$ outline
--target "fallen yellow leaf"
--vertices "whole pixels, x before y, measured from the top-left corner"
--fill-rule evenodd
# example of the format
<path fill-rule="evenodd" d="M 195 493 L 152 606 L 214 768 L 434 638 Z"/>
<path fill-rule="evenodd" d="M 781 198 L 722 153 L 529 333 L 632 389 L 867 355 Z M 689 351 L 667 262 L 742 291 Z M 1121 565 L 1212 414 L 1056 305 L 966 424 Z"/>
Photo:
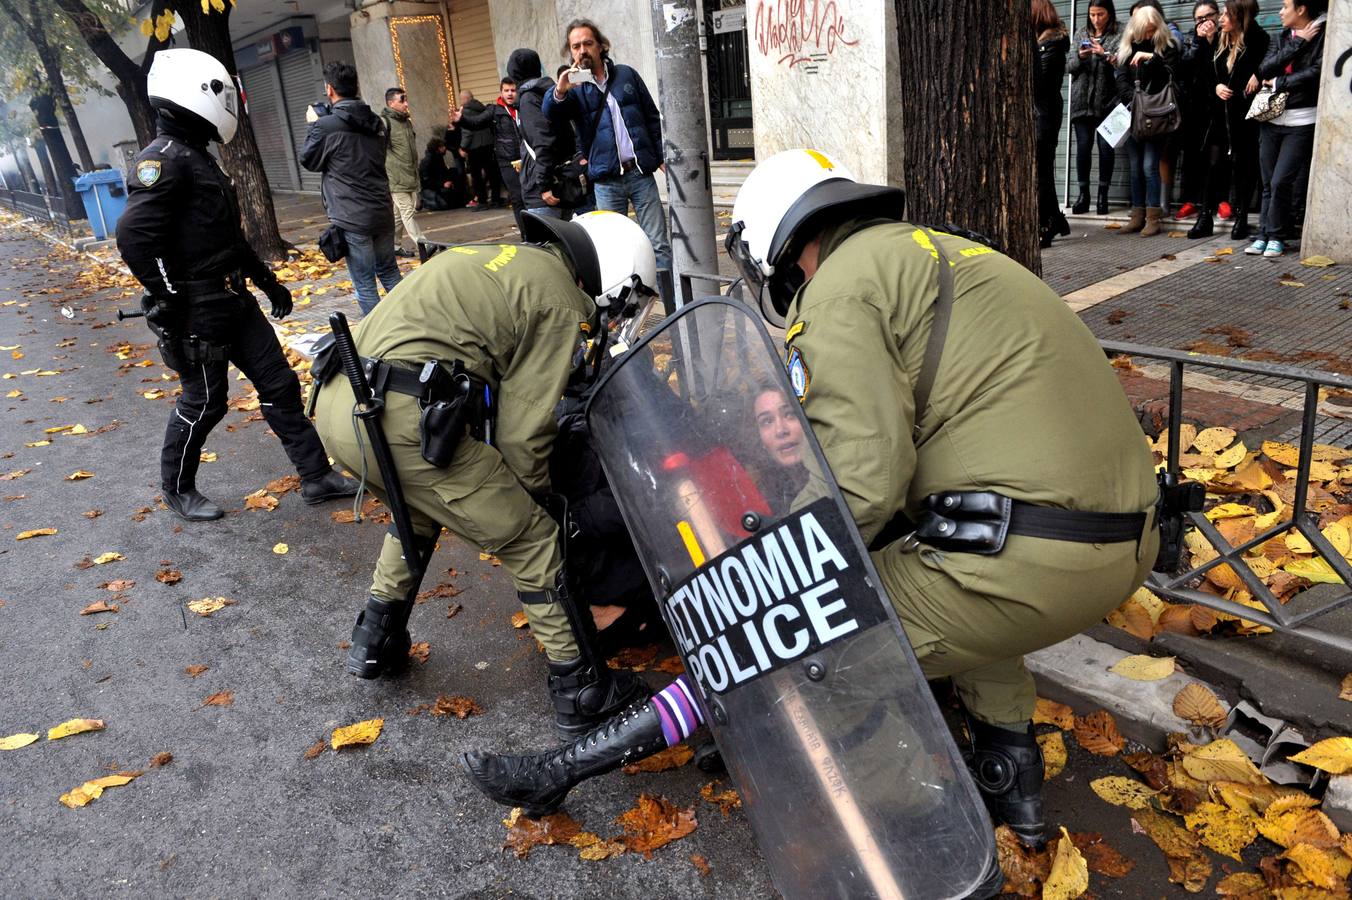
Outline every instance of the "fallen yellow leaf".
<path fill-rule="evenodd" d="M 1050 872 L 1043 885 L 1042 896 L 1043 900 L 1072 900 L 1079 897 L 1088 890 L 1089 882 L 1087 862 L 1073 843 L 1065 827 L 1062 826 Z"/>
<path fill-rule="evenodd" d="M 1321 255 L 1314 255 L 1301 260 L 1301 265 L 1314 268 L 1324 268 L 1332 266 L 1336 263 L 1332 258 Z"/>
<path fill-rule="evenodd" d="M 1125 776 L 1106 776 L 1089 782 L 1092 791 L 1104 801 L 1113 805 L 1136 809 L 1148 808 L 1150 799 L 1158 794 L 1158 791 L 1151 789 L 1148 785 Z"/>
<path fill-rule="evenodd" d="M 105 726 L 104 721 L 99 719 L 78 718 L 68 720 L 50 729 L 47 734 L 47 741 L 56 740 L 77 734 L 103 730 Z"/>
<path fill-rule="evenodd" d="M 1334 584 L 1342 583 L 1342 579 L 1327 561 L 1319 558 L 1296 560 L 1281 566 L 1283 570 L 1306 579 L 1312 582 Z"/>
<path fill-rule="evenodd" d="M 16 541 L 21 541 L 40 536 L 48 536 L 58 534 L 57 528 L 40 528 L 21 532 L 16 537 Z"/>
<path fill-rule="evenodd" d="M 1181 718 L 1193 723 L 1213 728 L 1219 728 L 1224 725 L 1228 718 L 1228 712 L 1213 692 L 1203 685 L 1193 682 L 1181 689 L 1175 697 L 1173 703 L 1173 711 Z"/>
<path fill-rule="evenodd" d="M 1253 506 L 1235 503 L 1225 503 L 1215 507 L 1205 513 L 1206 517 L 1213 522 L 1221 520 L 1256 515 L 1257 511 Z"/>
<path fill-rule="evenodd" d="M 1258 836 L 1258 830 L 1252 819 L 1221 804 L 1208 801 L 1200 804 L 1183 818 L 1188 829 L 1198 836 L 1204 845 L 1221 854 L 1240 861 L 1240 852 Z"/>
<path fill-rule="evenodd" d="M 335 729 L 332 733 L 330 742 L 332 749 L 337 750 L 347 747 L 372 744 L 379 736 L 383 727 L 384 718 L 375 718 Z"/>
<path fill-rule="evenodd" d="M 1267 780 L 1238 745 L 1228 739 L 1220 739 L 1194 750 L 1182 758 L 1181 764 L 1185 772 L 1191 777 L 1204 782 L 1225 781 L 1255 784 L 1266 784 Z"/>
<path fill-rule="evenodd" d="M 1155 681 L 1165 679 L 1175 671 L 1175 657 L 1153 657 L 1146 655 L 1132 655 L 1124 658 L 1111 667 L 1109 671 L 1127 678 L 1138 681 Z"/>
<path fill-rule="evenodd" d="M 1037 741 L 1041 750 L 1044 762 L 1044 780 L 1050 780 L 1060 774 L 1068 763 L 1068 753 L 1061 730 L 1037 736 Z"/>
<path fill-rule="evenodd" d="M 79 470 L 65 477 L 66 481 L 76 481 L 83 480 L 94 477 L 94 473 L 83 470 Z"/>
<path fill-rule="evenodd" d="M 38 740 L 40 735 L 29 733 L 17 733 L 0 739 L 0 751 L 12 751 L 28 745 Z"/>
<path fill-rule="evenodd" d="M 73 425 L 64 425 L 48 428 L 44 430 L 46 434 L 56 434 L 68 431 L 76 427 Z"/>
<path fill-rule="evenodd" d="M 1204 453 L 1216 454 L 1229 447 L 1234 441 L 1237 434 L 1235 430 L 1227 427 L 1212 427 L 1204 430 L 1197 434 L 1191 446 L 1199 452 Z"/>
<path fill-rule="evenodd" d="M 276 543 L 272 549 L 273 553 L 279 555 L 286 555 L 289 551 L 289 546 L 285 543 Z"/>
<path fill-rule="evenodd" d="M 91 561 L 96 565 L 103 565 L 111 562 L 124 560 L 125 558 L 120 552 L 110 551 L 99 555 Z"/>
<path fill-rule="evenodd" d="M 1214 461 L 1214 466 L 1218 468 L 1231 469 L 1239 465 L 1244 459 L 1248 451 L 1243 442 L 1238 442 L 1228 449 L 1216 455 Z"/>
<path fill-rule="evenodd" d="M 1294 845 L 1280 856 L 1295 863 L 1304 879 L 1317 888 L 1332 892 L 1342 888 L 1341 893 L 1346 893 L 1347 888 L 1346 881 L 1352 870 L 1352 860 L 1337 850 L 1325 849 L 1302 843 Z"/>
<path fill-rule="evenodd" d="M 1053 725 L 1062 730 L 1070 730 L 1074 728 L 1074 714 L 1071 707 L 1042 697 L 1037 697 L 1033 720 L 1034 724 L 1048 724 Z"/>
<path fill-rule="evenodd" d="M 1320 741 L 1303 751 L 1290 757 L 1291 761 L 1298 762 L 1337 775 L 1344 774 L 1352 770 L 1352 737 L 1334 737 Z"/>
<path fill-rule="evenodd" d="M 187 604 L 188 609 L 204 617 L 208 617 L 228 605 L 233 605 L 237 602 L 222 596 L 210 597 L 192 601 Z"/>
<path fill-rule="evenodd" d="M 93 800 L 101 796 L 106 788 L 126 785 L 138 777 L 139 773 L 126 773 L 106 776 L 86 782 L 82 785 L 61 796 L 59 799 L 62 804 L 72 809 L 83 807 Z"/>

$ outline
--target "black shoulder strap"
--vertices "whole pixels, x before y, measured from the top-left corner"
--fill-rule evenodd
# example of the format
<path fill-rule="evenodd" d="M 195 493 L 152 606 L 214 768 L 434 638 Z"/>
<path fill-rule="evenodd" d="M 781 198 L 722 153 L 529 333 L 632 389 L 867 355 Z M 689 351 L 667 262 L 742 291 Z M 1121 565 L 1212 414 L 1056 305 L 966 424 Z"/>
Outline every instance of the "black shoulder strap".
<path fill-rule="evenodd" d="M 939 268 L 939 291 L 934 306 L 934 312 L 921 369 L 916 381 L 913 438 L 919 438 L 920 421 L 927 407 L 943 352 L 954 302 L 954 282 L 951 263 L 931 233 L 931 242 L 937 255 Z"/>

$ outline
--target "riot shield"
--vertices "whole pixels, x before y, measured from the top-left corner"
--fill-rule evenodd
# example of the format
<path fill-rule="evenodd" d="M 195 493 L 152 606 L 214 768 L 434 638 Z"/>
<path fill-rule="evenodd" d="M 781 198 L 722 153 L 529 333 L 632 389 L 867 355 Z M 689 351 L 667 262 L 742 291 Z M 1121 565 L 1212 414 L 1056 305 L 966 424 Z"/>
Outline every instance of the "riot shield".
<path fill-rule="evenodd" d="M 779 890 L 788 898 L 849 897 L 916 898 L 961 897 L 999 883 L 991 823 L 918 665 L 764 328 L 754 312 L 724 299 L 710 299 L 686 306 L 616 363 L 601 381 L 588 410 L 593 440 L 659 603 Z"/>

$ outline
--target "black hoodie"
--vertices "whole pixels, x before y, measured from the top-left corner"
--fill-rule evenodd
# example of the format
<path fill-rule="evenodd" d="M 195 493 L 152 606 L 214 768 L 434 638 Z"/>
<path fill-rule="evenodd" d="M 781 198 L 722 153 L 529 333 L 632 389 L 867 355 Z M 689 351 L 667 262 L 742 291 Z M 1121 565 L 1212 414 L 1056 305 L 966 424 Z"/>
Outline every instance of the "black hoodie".
<path fill-rule="evenodd" d="M 322 194 L 327 215 L 332 223 L 345 231 L 369 235 L 393 232 L 394 222 L 391 198 L 385 167 L 387 137 L 382 119 L 361 99 L 341 99 L 333 105 L 331 113 L 310 124 L 300 162 L 306 170 L 323 173 Z"/>
<path fill-rule="evenodd" d="M 541 109 L 545 93 L 554 89 L 554 80 L 543 75 L 540 60 L 536 51 L 524 48 L 513 51 L 509 58 L 507 72 L 518 84 L 517 108 L 522 144 L 521 188 L 525 207 L 529 209 L 547 206 L 541 198 L 542 191 L 552 191 L 557 187 L 560 167 L 572 159 L 577 149 L 572 128 L 555 126 L 543 113 Z"/>

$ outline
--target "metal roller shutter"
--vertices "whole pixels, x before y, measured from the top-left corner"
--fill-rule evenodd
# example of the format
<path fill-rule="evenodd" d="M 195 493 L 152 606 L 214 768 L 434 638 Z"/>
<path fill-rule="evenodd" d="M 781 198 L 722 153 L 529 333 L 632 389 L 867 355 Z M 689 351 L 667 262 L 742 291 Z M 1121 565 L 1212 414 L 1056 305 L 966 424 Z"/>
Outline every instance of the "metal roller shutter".
<path fill-rule="evenodd" d="M 278 63 L 281 75 L 281 83 L 289 129 L 289 135 L 297 160 L 303 148 L 308 127 L 305 116 L 308 105 L 321 101 L 324 97 L 323 79 L 318 56 L 305 49 L 292 52 L 280 58 Z M 300 190 L 319 192 L 322 175 L 299 168 Z"/>
<path fill-rule="evenodd" d="M 269 64 L 239 73 L 244 85 L 255 138 L 270 187 L 275 190 L 297 190 L 296 171 L 290 135 L 282 102 L 281 85 L 275 65 Z"/>
<path fill-rule="evenodd" d="M 491 103 L 498 95 L 501 75 L 495 53 L 488 0 L 452 0 L 447 4 L 449 12 L 453 83 L 457 92 L 468 89 L 482 102 Z"/>

